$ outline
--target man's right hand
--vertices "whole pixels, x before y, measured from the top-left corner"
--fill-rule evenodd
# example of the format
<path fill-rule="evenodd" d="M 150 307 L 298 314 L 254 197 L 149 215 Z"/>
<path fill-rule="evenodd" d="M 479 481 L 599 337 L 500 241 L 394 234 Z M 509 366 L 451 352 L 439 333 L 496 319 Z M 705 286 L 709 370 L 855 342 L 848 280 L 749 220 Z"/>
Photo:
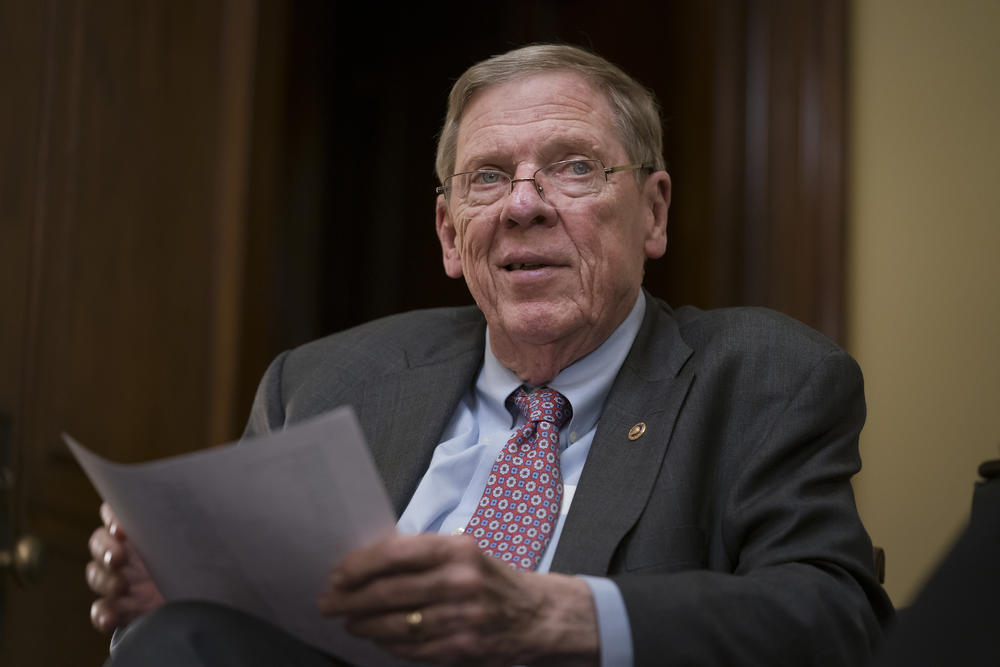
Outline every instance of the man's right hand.
<path fill-rule="evenodd" d="M 103 525 L 94 531 L 89 541 L 89 548 L 92 558 L 86 568 L 86 577 L 89 587 L 100 596 L 91 606 L 91 621 L 95 628 L 104 633 L 109 633 L 118 627 L 124 627 L 138 617 L 163 603 L 163 598 L 148 573 L 147 569 L 132 545 L 127 539 L 110 507 L 105 502 L 100 509 Z"/>

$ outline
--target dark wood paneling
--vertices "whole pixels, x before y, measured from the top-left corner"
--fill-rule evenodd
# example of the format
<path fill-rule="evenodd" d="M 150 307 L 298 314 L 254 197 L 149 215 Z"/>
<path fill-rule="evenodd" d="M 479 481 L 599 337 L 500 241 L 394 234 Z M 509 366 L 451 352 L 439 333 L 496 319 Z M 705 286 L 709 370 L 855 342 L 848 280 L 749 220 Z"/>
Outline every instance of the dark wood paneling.
<path fill-rule="evenodd" d="M 290 51 L 299 78 L 290 81 L 289 93 L 299 102 L 291 143 L 325 147 L 321 156 L 305 152 L 303 162 L 314 169 L 293 169 L 287 209 L 293 235 L 304 217 L 323 221 L 316 251 L 298 243 L 302 254 L 282 260 L 286 276 L 293 260 L 316 272 L 321 285 L 313 303 L 287 291 L 283 297 L 313 313 L 314 332 L 304 321 L 299 340 L 408 308 L 469 302 L 463 285 L 444 279 L 432 227 L 434 143 L 450 82 L 469 64 L 517 45 L 535 41 L 563 41 L 591 47 L 615 61 L 656 92 L 662 103 L 666 130 L 665 151 L 674 184 L 667 255 L 647 268 L 646 286 L 672 303 L 713 307 L 745 304 L 770 306 L 794 316 L 841 340 L 843 329 L 843 284 L 844 4 L 842 0 L 720 0 L 703 3 L 640 3 L 626 12 L 609 12 L 605 2 L 543 2 L 446 5 L 434 13 L 437 37 L 405 29 L 422 9 L 400 10 L 387 17 L 377 8 L 300 1 L 296 6 L 312 19 L 296 33 L 310 47 Z"/>
<path fill-rule="evenodd" d="M 743 230 L 741 303 L 767 305 L 802 320 L 842 342 L 844 333 L 844 134 L 846 74 L 844 2 L 829 0 L 807 2 L 761 0 L 745 3 L 745 54 L 730 54 L 729 68 L 745 68 L 745 116 L 742 187 L 744 214 L 733 218 Z"/>
<path fill-rule="evenodd" d="M 63 429 L 106 456 L 119 460 L 144 460 L 200 448 L 235 435 L 235 367 L 238 360 L 246 181 L 254 39 L 255 3 L 52 0 L 40 3 L 1 3 L 0 41 L 15 50 L 0 76 L 18 104 L 5 107 L 0 142 L 6 150 L 2 178 L 5 242 L 8 228 L 14 231 L 1 259 L 10 261 L 2 298 L 16 317 L 3 320 L 3 354 L 17 358 L 18 374 L 3 374 L 0 409 L 12 413 L 18 498 L 18 530 L 40 536 L 49 551 L 45 575 L 37 589 L 10 588 L 3 632 L 2 664 L 98 664 L 108 644 L 89 627 L 87 612 L 91 599 L 83 580 L 87 536 L 97 523 L 98 498 L 58 437 Z"/>

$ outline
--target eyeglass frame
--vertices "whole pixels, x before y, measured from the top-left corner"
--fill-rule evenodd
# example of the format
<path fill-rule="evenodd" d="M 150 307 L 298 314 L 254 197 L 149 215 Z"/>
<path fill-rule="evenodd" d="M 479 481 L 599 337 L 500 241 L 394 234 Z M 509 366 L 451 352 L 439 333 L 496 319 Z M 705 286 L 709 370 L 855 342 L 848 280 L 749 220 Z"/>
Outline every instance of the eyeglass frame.
<path fill-rule="evenodd" d="M 576 162 L 596 162 L 601 166 L 606 182 L 608 182 L 608 174 L 643 169 L 655 170 L 654 166 L 640 163 L 605 167 L 603 162 L 596 158 L 577 158 L 557 161 L 539 168 L 530 177 L 522 178 L 514 178 L 505 172 L 497 169 L 480 169 L 454 173 L 446 178 L 445 183 L 457 176 L 479 173 L 491 173 L 502 174 L 510 179 L 510 189 L 508 196 L 513 192 L 514 185 L 519 182 L 531 182 L 542 201 L 547 201 L 543 194 L 543 188 L 538 184 L 536 179 L 539 172 L 561 164 Z M 436 195 L 446 195 L 447 186 L 443 184 L 435 187 Z M 444 201 L 448 201 L 447 195 Z M 495 201 L 501 201 L 501 197 Z"/>

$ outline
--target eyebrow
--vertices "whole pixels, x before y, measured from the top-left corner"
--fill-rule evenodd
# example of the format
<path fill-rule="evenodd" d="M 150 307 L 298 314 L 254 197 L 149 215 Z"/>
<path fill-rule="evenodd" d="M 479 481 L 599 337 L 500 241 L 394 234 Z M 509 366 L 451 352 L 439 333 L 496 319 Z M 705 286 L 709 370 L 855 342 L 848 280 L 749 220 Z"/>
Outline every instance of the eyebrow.
<path fill-rule="evenodd" d="M 545 143 L 542 150 L 536 153 L 539 158 L 539 166 L 543 166 L 566 158 L 564 156 L 556 157 L 554 156 L 571 152 L 592 159 L 603 159 L 599 153 L 599 149 L 591 138 L 585 139 L 581 137 L 560 137 Z M 500 156 L 497 152 L 487 151 L 472 155 L 464 161 L 465 167 L 459 169 L 456 163 L 456 172 L 476 170 L 482 170 L 483 166 L 472 166 L 486 163 L 499 164 L 510 164 L 508 156 Z M 507 173 L 508 169 L 503 167 L 493 168 Z"/>

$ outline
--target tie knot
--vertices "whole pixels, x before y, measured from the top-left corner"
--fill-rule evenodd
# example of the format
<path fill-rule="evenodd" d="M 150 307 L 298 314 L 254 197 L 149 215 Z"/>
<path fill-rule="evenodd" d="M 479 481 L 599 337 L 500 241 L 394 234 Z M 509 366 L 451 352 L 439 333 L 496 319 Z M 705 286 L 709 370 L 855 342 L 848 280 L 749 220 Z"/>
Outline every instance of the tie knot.
<path fill-rule="evenodd" d="M 546 421 L 554 424 L 556 428 L 561 428 L 572 416 L 572 408 L 565 396 L 548 387 L 539 387 L 529 393 L 520 388 L 515 391 L 513 397 L 515 403 L 522 414 L 528 422 Z"/>

